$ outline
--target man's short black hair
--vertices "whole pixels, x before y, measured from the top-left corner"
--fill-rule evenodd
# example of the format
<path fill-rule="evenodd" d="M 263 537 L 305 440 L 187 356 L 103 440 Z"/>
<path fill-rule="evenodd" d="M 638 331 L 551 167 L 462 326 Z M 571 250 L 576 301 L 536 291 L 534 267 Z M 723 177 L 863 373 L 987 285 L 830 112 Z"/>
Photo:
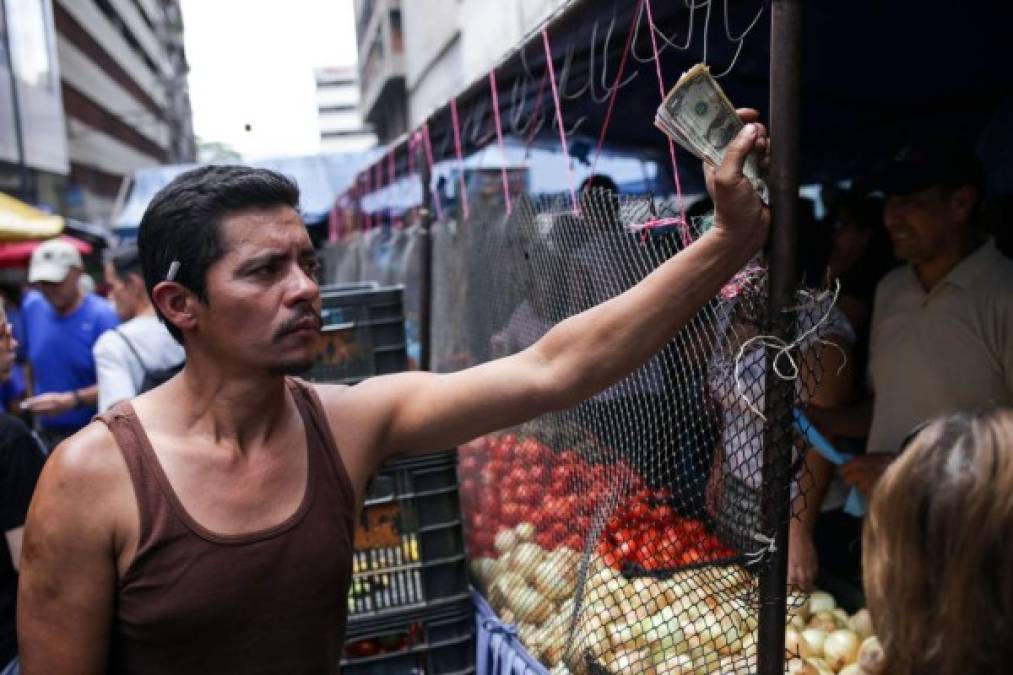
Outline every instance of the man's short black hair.
<path fill-rule="evenodd" d="M 104 257 L 105 262 L 110 264 L 121 281 L 126 282 L 130 275 L 136 274 L 143 279 L 142 265 L 138 248 L 136 244 L 131 243 L 121 245 L 115 248 L 107 250 Z"/>
<path fill-rule="evenodd" d="M 145 284 L 149 297 L 157 283 L 165 280 L 173 261 L 179 264 L 175 280 L 195 293 L 202 302 L 207 302 L 206 276 L 208 269 L 226 253 L 220 234 L 220 224 L 224 216 L 248 208 L 286 206 L 298 209 L 299 189 L 291 179 L 267 169 L 233 165 L 216 165 L 199 167 L 179 175 L 155 195 L 142 217 L 138 235 L 138 246 Z M 178 329 L 158 313 L 170 332 L 181 343 L 182 336 Z"/>

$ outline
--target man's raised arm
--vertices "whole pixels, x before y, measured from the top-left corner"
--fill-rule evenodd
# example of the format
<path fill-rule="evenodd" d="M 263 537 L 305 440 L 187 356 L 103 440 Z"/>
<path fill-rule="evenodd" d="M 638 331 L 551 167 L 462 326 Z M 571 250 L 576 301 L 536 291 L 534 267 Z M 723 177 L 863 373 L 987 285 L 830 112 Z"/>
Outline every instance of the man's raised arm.
<path fill-rule="evenodd" d="M 742 172 L 743 162 L 754 148 L 764 156 L 768 148 L 764 126 L 748 123 L 730 145 L 723 164 L 716 169 L 704 166 L 716 207 L 714 226 L 694 243 L 663 264 L 636 286 L 608 301 L 559 323 L 528 350 L 452 374 L 408 373 L 376 378 L 347 391 L 345 396 L 324 394 L 344 420 L 375 421 L 370 438 L 351 439 L 350 446 L 382 448 L 380 455 L 369 458 L 373 468 L 392 454 L 428 452 L 451 447 L 488 432 L 517 424 L 547 412 L 571 407 L 623 378 L 658 352 L 764 244 L 770 220 L 769 212 Z M 757 114 L 753 111 L 741 111 L 745 122 L 755 122 Z"/>

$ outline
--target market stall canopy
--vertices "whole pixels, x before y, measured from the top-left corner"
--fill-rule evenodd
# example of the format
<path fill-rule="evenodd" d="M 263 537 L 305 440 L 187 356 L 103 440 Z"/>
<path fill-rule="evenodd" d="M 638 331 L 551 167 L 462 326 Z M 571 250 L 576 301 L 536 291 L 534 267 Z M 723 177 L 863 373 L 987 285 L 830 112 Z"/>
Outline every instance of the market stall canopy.
<path fill-rule="evenodd" d="M 1013 193 L 1013 172 L 1008 167 L 1013 151 L 1013 86 L 1008 31 L 1013 22 L 1013 3 L 960 3 L 931 0 L 856 0 L 846 3 L 804 2 L 802 35 L 801 132 L 800 173 L 804 184 L 855 178 L 913 136 L 954 140 L 976 145 L 988 171 L 991 194 Z M 709 64 L 734 104 L 758 108 L 769 119 L 770 3 L 763 0 L 652 1 L 658 67 L 643 2 L 628 0 L 572 0 L 547 25 L 548 41 L 537 30 L 495 66 L 500 114 L 506 135 L 533 136 L 559 144 L 551 93 L 545 83 L 547 42 L 553 58 L 563 123 L 570 145 L 577 134 L 597 134 L 605 126 L 605 141 L 645 153 L 670 172 L 666 139 L 652 124 L 660 100 L 658 75 L 666 92 L 684 71 L 702 60 Z M 494 141 L 489 80 L 484 74 L 456 95 L 464 156 Z M 449 101 L 431 112 L 428 125 L 436 162 L 454 155 L 453 124 Z M 679 151 L 679 171 L 686 191 L 702 190 L 700 162 Z M 616 104 L 609 106 L 608 87 L 615 81 L 629 43 Z M 406 162 L 406 152 L 398 150 L 399 176 Z"/>
<path fill-rule="evenodd" d="M 301 208 L 305 222 L 311 224 L 325 221 L 337 195 L 350 185 L 356 173 L 370 157 L 364 153 L 341 153 L 337 154 L 265 159 L 240 163 L 245 165 L 275 170 L 291 178 L 298 184 L 301 195 Z M 182 164 L 141 169 L 135 172 L 127 195 L 122 206 L 113 217 L 113 226 L 118 235 L 129 238 L 135 236 L 145 210 L 156 193 L 183 172 L 196 168 L 198 164 Z"/>
<path fill-rule="evenodd" d="M 26 241 L 0 243 L 0 268 L 27 267 L 33 252 L 44 240 Z M 91 253 L 93 248 L 90 244 L 74 237 L 63 235 L 61 239 L 72 244 L 83 256 Z"/>
<path fill-rule="evenodd" d="M 60 216 L 44 212 L 6 194 L 0 192 L 0 241 L 17 241 L 49 238 L 57 235 L 64 229 L 64 219 Z"/>

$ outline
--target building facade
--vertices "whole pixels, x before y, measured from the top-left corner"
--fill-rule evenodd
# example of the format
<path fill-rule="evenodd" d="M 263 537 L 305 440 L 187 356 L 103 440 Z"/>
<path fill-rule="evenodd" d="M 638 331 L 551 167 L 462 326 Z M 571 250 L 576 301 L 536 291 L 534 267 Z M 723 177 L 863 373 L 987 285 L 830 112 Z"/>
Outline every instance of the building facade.
<path fill-rule="evenodd" d="M 140 168 L 161 164 L 194 161 L 195 148 L 186 75 L 188 69 L 182 42 L 182 23 L 178 0 L 3 0 L 6 18 L 5 45 L 11 52 L 10 64 L 0 70 L 0 86 L 10 87 L 9 73 L 15 72 L 20 125 L 14 122 L 14 106 L 0 106 L 0 135 L 15 137 L 15 143 L 0 145 L 0 189 L 12 188 L 12 174 L 19 178 L 14 194 L 21 193 L 21 156 L 31 171 L 31 186 L 23 197 L 75 218 L 98 223 L 108 222 L 125 176 Z M 20 144 L 22 153 L 8 151 Z"/>
<path fill-rule="evenodd" d="M 364 117 L 375 125 L 380 142 L 389 142 L 402 133 L 421 124 L 429 114 L 490 69 L 548 17 L 571 0 L 364 0 L 355 0 Z"/>
<path fill-rule="evenodd" d="M 359 152 L 373 147 L 377 141 L 376 135 L 364 123 L 360 105 L 361 96 L 357 68 L 353 66 L 319 68 L 315 72 L 317 103 L 321 145 L 321 153 L 346 152 Z"/>
<path fill-rule="evenodd" d="M 396 138 L 408 130 L 408 103 L 405 85 L 405 59 L 400 0 L 354 0 L 362 113 L 365 121 L 371 125 L 380 142 L 386 143 Z M 433 5 L 438 8 L 443 0 L 436 0 Z"/>

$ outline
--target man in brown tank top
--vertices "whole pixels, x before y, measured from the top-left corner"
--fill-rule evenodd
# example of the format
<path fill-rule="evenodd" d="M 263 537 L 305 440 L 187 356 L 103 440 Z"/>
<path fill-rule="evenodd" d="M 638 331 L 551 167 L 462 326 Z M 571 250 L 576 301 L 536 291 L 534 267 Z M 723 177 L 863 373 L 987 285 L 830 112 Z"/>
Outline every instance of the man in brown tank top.
<path fill-rule="evenodd" d="M 390 456 L 437 451 L 551 411 L 571 407 L 620 379 L 656 353 L 764 243 L 770 216 L 741 171 L 745 156 L 754 148 L 767 152 L 763 125 L 749 124 L 733 143 L 722 166 L 706 170 L 716 206 L 714 227 L 627 293 L 560 323 L 526 351 L 452 374 L 410 372 L 374 378 L 355 387 L 307 385 L 286 377 L 309 367 L 318 351 L 320 302 L 314 250 L 298 212 L 298 188 L 277 173 L 241 167 L 203 167 L 182 175 L 155 196 L 142 221 L 139 238 L 146 285 L 160 316 L 186 350 L 185 370 L 168 382 L 115 409 L 59 446 L 45 467 L 27 520 L 21 573 L 18 626 L 25 675 L 124 673 L 336 673 L 350 572 L 353 515 L 361 503 L 369 476 Z"/>

